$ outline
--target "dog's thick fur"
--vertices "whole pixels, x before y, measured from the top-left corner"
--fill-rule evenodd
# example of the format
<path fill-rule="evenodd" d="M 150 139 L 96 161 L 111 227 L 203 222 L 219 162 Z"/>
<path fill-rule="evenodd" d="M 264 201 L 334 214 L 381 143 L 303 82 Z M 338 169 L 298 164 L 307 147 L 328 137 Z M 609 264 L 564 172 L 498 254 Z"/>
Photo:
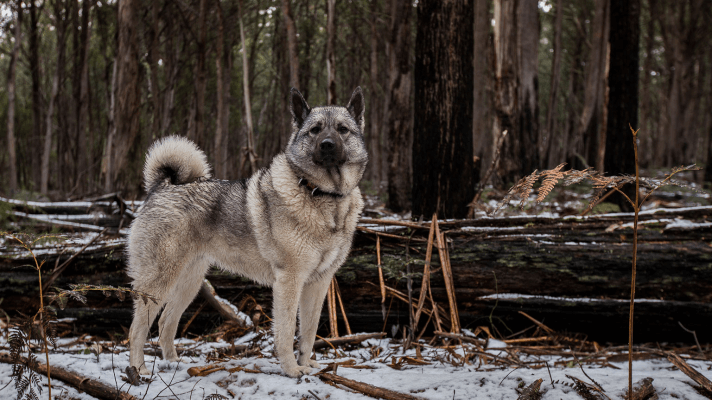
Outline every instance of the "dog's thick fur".
<path fill-rule="evenodd" d="M 293 130 L 285 152 L 276 156 L 268 169 L 260 170 L 246 181 L 211 180 L 205 155 L 193 142 L 175 135 L 155 142 L 149 150 L 144 170 L 147 198 L 131 228 L 128 249 L 129 262 L 128 273 L 133 280 L 134 289 L 155 296 L 159 304 L 135 300 L 134 318 L 130 331 L 130 365 L 138 368 L 141 375 L 150 373 L 145 365 L 143 348 L 149 329 L 161 308 L 165 306 L 159 321 L 160 343 L 165 360 L 177 361 L 178 357 L 173 342 L 180 316 L 198 292 L 206 272 L 212 264 L 273 288 L 273 305 L 275 349 L 284 372 L 291 377 L 307 374 L 319 365 L 310 358 L 323 302 L 333 275 L 346 259 L 363 205 L 358 183 L 362 177 L 368 158 L 363 140 L 364 118 L 364 102 L 361 88 L 356 88 L 347 107 L 330 106 L 310 108 L 296 88 L 290 94 Z M 298 310 L 300 325 L 299 356 L 296 360 L 292 348 Z"/>

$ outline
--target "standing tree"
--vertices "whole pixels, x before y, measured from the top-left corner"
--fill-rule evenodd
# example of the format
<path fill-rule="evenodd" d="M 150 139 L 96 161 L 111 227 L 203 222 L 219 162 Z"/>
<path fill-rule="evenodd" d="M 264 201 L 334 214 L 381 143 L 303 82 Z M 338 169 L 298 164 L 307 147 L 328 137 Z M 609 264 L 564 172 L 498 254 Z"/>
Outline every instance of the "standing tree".
<path fill-rule="evenodd" d="M 389 95 L 389 115 L 386 131 L 388 155 L 388 207 L 396 213 L 410 208 L 411 172 L 409 146 L 411 142 L 411 112 L 410 101 L 412 82 L 410 51 L 411 37 L 411 27 L 410 23 L 412 6 L 410 2 L 399 0 L 391 0 L 391 22 L 386 49 L 389 65 L 389 80 L 387 97 Z"/>
<path fill-rule="evenodd" d="M 610 7 L 610 53 L 608 114 L 604 168 L 608 175 L 631 174 L 635 173 L 633 141 L 629 126 L 637 130 L 638 122 L 639 34 L 640 0 L 611 1 Z M 612 199 L 616 203 L 625 211 L 630 210 L 630 206 L 622 196 L 616 193 Z"/>
<path fill-rule="evenodd" d="M 416 45 L 415 80 L 415 112 L 413 148 L 413 216 L 423 216 L 427 219 L 436 211 L 440 217 L 455 218 L 467 217 L 468 209 L 467 205 L 473 197 L 476 180 L 473 160 L 472 125 L 474 21 L 474 0 L 421 0 L 418 5 L 418 25 Z"/>
<path fill-rule="evenodd" d="M 10 176 L 9 183 L 9 190 L 12 195 L 18 189 L 17 172 L 16 142 L 15 137 L 15 113 L 16 77 L 17 59 L 20 54 L 22 15 L 22 2 L 18 0 L 16 6 L 17 17 L 15 23 L 14 43 L 9 66 L 7 84 L 7 96 L 8 100 L 7 115 L 7 135 L 9 159 L 9 172 Z"/>
<path fill-rule="evenodd" d="M 505 182 L 513 182 L 539 167 L 539 146 L 537 89 L 538 85 L 537 68 L 537 57 L 539 34 L 537 0 L 495 0 L 494 14 L 495 68 L 495 115 L 493 130 L 494 144 L 503 131 L 509 132 L 503 141 L 501 160 L 497 173 L 500 179 Z"/>

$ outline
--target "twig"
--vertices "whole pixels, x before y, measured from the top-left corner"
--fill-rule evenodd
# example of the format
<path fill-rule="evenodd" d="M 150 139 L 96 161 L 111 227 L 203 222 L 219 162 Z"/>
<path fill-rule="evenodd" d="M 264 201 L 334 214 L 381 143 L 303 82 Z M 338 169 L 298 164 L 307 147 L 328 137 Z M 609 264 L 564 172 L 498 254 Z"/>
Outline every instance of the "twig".
<path fill-rule="evenodd" d="M 430 266 L 432 258 L 433 240 L 434 238 L 435 226 L 437 222 L 437 213 L 434 213 L 432 219 L 429 232 L 423 274 L 422 283 L 414 320 L 414 325 L 417 326 L 421 315 L 425 300 L 425 297 L 430 284 Z"/>
<path fill-rule="evenodd" d="M 450 268 L 449 257 L 447 247 L 447 243 L 445 237 L 444 232 L 441 233 L 438 225 L 437 218 L 434 222 L 435 226 L 435 236 L 437 240 L 439 257 L 442 268 L 450 310 L 451 332 L 455 333 L 459 333 L 460 331 L 459 317 L 457 307 L 457 302 L 455 296 L 455 292 L 452 272 Z"/>
<path fill-rule="evenodd" d="M 377 235 L 377 241 L 376 245 L 377 255 L 377 261 L 379 276 L 379 280 L 381 295 L 381 304 L 382 314 L 385 322 L 386 316 L 386 311 L 385 307 L 386 293 L 385 283 L 383 274 L 383 270 L 381 262 L 380 237 L 380 235 Z"/>
<path fill-rule="evenodd" d="M 363 232 L 375 234 L 381 236 L 386 237 L 403 240 L 410 240 L 418 242 L 425 242 L 426 240 L 427 239 L 417 238 L 410 238 L 405 236 L 401 236 L 390 234 L 369 229 L 361 226 L 357 226 L 356 229 Z"/>
<path fill-rule="evenodd" d="M 524 316 L 533 322 L 539 327 L 549 334 L 554 336 L 555 332 L 555 331 L 529 315 L 522 311 L 519 311 L 519 315 L 520 314 Z"/>
<path fill-rule="evenodd" d="M 330 333 L 331 337 L 339 337 L 337 316 L 336 309 L 336 302 L 334 286 L 336 278 L 334 276 L 330 283 L 329 288 L 327 292 L 327 302 L 329 318 Z"/>
<path fill-rule="evenodd" d="M 701 346 L 696 335 L 696 331 L 687 329 L 681 322 L 682 321 L 678 321 L 678 323 L 681 327 L 681 328 L 687 332 L 692 334 L 694 338 L 698 349 L 700 353 L 704 355 L 705 354 L 701 347 Z"/>
<path fill-rule="evenodd" d="M 348 335 L 351 335 L 352 333 L 344 307 L 342 300 L 340 291 L 337 280 L 334 278 L 333 282 L 335 291 L 343 317 L 347 332 Z"/>

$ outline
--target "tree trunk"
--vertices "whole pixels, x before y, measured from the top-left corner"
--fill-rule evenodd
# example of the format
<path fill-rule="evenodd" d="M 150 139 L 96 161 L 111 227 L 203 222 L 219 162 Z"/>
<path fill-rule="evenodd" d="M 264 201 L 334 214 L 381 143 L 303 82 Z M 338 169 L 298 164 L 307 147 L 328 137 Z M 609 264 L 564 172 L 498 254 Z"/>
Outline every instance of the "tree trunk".
<path fill-rule="evenodd" d="M 88 113 L 88 89 L 89 81 L 88 72 L 89 64 L 90 30 L 89 25 L 91 1 L 85 0 L 82 4 L 81 29 L 77 61 L 76 65 L 77 69 L 75 76 L 77 80 L 75 94 L 75 117 L 76 121 L 75 128 L 75 139 L 77 148 L 74 180 L 77 193 L 83 194 L 87 187 L 89 174 L 88 167 L 87 136 L 86 128 Z"/>
<path fill-rule="evenodd" d="M 206 70 L 207 47 L 206 39 L 207 33 L 207 26 L 206 19 L 208 11 L 207 6 L 207 0 L 200 0 L 198 15 L 198 29 L 199 31 L 197 41 L 197 58 L 194 70 L 195 81 L 195 94 L 192 113 L 194 119 L 191 126 L 193 128 L 189 130 L 188 135 L 200 148 L 205 148 L 205 130 L 204 125 L 206 80 L 207 68 Z"/>
<path fill-rule="evenodd" d="M 383 101 L 381 100 L 383 91 L 379 84 L 378 51 L 378 42 L 379 40 L 377 20 L 379 13 L 377 0 L 370 3 L 370 31 L 371 35 L 370 42 L 370 104 L 377 105 L 369 107 L 370 118 L 368 119 L 369 129 L 369 142 L 371 157 L 370 167 L 371 171 L 371 178 L 375 189 L 380 192 L 380 184 L 382 180 L 382 161 L 380 131 L 381 133 L 382 108 L 378 106 Z"/>
<path fill-rule="evenodd" d="M 336 70 L 334 50 L 335 44 L 335 23 L 335 6 L 336 0 L 326 0 L 327 15 L 326 44 L 326 57 L 327 79 L 327 105 L 336 105 Z"/>
<path fill-rule="evenodd" d="M 488 119 L 491 109 L 490 102 L 487 98 L 487 86 L 489 78 L 488 63 L 487 57 L 489 44 L 489 35 L 491 27 L 491 16 L 489 12 L 489 0 L 474 0 L 475 13 L 474 20 L 474 69 L 473 74 L 474 78 L 473 85 L 474 90 L 473 107 L 473 154 L 482 158 L 481 165 L 490 165 L 493 154 L 489 131 Z"/>
<path fill-rule="evenodd" d="M 588 60 L 585 67 L 585 82 L 584 104 L 578 126 L 577 133 L 573 147 L 575 153 L 584 157 L 589 165 L 596 165 L 596 158 L 599 152 L 599 147 L 604 145 L 599 139 L 600 126 L 602 116 L 605 90 L 605 74 L 609 41 L 610 0 L 596 0 L 595 7 L 595 13 L 593 21 L 591 47 Z"/>
<path fill-rule="evenodd" d="M 121 0 L 118 7 L 118 42 L 116 80 L 116 98 L 114 122 L 116 129 L 115 137 L 111 146 L 110 173 L 107 191 L 113 191 L 114 187 L 122 190 L 129 189 L 129 185 L 137 185 L 141 179 L 132 179 L 139 177 L 141 171 L 135 171 L 127 167 L 129 163 L 129 154 L 134 151 L 135 143 L 139 133 L 140 115 L 140 88 L 138 42 L 138 8 L 140 4 L 137 0 Z M 139 188 L 131 187 L 131 191 L 134 192 Z"/>
<path fill-rule="evenodd" d="M 151 97 L 152 113 L 151 130 L 150 135 L 153 140 L 161 131 L 162 112 L 161 109 L 161 98 L 158 96 L 161 91 L 159 87 L 158 64 L 161 58 L 159 48 L 160 37 L 159 8 L 159 1 L 153 1 L 151 5 L 151 24 L 149 32 L 149 46 L 148 53 L 150 77 L 150 83 L 149 88 Z"/>
<path fill-rule="evenodd" d="M 513 182 L 537 169 L 539 162 L 537 88 L 537 74 L 536 69 L 538 42 L 538 13 L 536 0 L 496 0 L 494 9 L 495 65 L 495 102 L 496 116 L 493 127 L 493 143 L 504 131 L 508 132 L 502 145 L 501 158 L 497 173 L 502 182 Z"/>
<path fill-rule="evenodd" d="M 553 56 L 551 79 L 551 84 L 548 105 L 546 125 L 546 140 L 544 144 L 545 148 L 549 149 L 555 135 L 560 137 L 561 133 L 555 133 L 555 124 L 557 117 L 558 84 L 560 79 L 561 49 L 561 36 L 564 1 L 558 0 L 555 5 L 554 39 Z M 560 162 L 557 160 L 548 160 L 547 157 L 550 152 L 546 151 L 542 155 L 543 166 L 552 167 Z"/>
<path fill-rule="evenodd" d="M 610 12 L 610 40 L 609 93 L 608 116 L 604 165 L 605 172 L 610 175 L 631 174 L 635 173 L 633 138 L 630 128 L 638 129 L 638 106 L 639 32 L 640 0 L 631 0 L 626 2 L 612 1 Z M 625 211 L 631 210 L 630 206 L 620 194 L 616 193 L 611 198 L 616 203 Z"/>
<path fill-rule="evenodd" d="M 9 190 L 11 196 L 18 190 L 16 149 L 15 128 L 15 103 L 16 75 L 17 59 L 20 55 L 22 15 L 22 4 L 21 0 L 17 0 L 16 7 L 17 18 L 15 19 L 14 44 L 8 69 L 7 90 L 8 103 L 7 114 L 7 134 L 9 161 Z"/>
<path fill-rule="evenodd" d="M 421 0 L 418 5 L 418 29 L 416 43 L 415 82 L 415 116 L 413 136 L 413 216 L 423 216 L 427 218 L 437 212 L 441 218 L 465 218 L 468 213 L 467 205 L 474 197 L 475 175 L 472 150 L 472 119 L 474 27 L 474 0 Z"/>
<path fill-rule="evenodd" d="M 29 60 L 32 82 L 32 114 L 33 118 L 32 125 L 33 128 L 32 139 L 30 147 L 34 149 L 38 147 L 42 140 L 42 108 L 41 88 L 41 71 L 39 59 L 39 51 L 38 12 L 35 2 L 31 1 L 29 7 L 30 15 L 29 38 Z M 41 178 L 41 168 L 39 168 L 41 161 L 41 153 L 37 151 L 31 151 L 30 155 L 32 174 L 32 184 L 35 189 L 40 182 Z M 39 12 L 43 11 L 40 8 Z"/>
<path fill-rule="evenodd" d="M 254 140 L 254 135 L 251 105 L 251 99 L 249 87 L 249 72 L 247 56 L 247 51 L 243 26 L 243 7 L 242 0 L 239 3 L 240 8 L 239 13 L 239 18 L 240 34 L 242 46 L 243 76 L 243 83 L 246 121 L 247 129 L 247 148 L 246 150 L 250 165 L 250 175 L 257 171 L 256 156 Z"/>
<path fill-rule="evenodd" d="M 299 88 L 299 62 L 297 42 L 297 38 L 296 25 L 292 13 L 290 4 L 291 0 L 282 0 L 282 10 L 286 27 L 287 34 L 289 66 L 290 72 L 290 87 Z"/>
<path fill-rule="evenodd" d="M 216 132 L 214 145 L 215 171 L 215 177 L 219 179 L 227 179 L 227 155 L 229 128 L 230 106 L 229 102 L 230 96 L 230 49 L 225 50 L 225 24 L 222 6 L 219 0 L 217 3 L 218 17 L 218 29 L 216 59 L 217 97 L 217 105 Z"/>
<path fill-rule="evenodd" d="M 389 62 L 389 113 L 388 124 L 386 133 L 388 153 L 388 201 L 387 205 L 393 212 L 399 212 L 410 209 L 411 203 L 410 195 L 411 183 L 410 154 L 409 149 L 411 141 L 411 104 L 410 100 L 412 80 L 412 74 L 410 68 L 410 47 L 411 27 L 410 23 L 412 4 L 397 0 L 391 0 L 391 21 L 386 51 Z"/>

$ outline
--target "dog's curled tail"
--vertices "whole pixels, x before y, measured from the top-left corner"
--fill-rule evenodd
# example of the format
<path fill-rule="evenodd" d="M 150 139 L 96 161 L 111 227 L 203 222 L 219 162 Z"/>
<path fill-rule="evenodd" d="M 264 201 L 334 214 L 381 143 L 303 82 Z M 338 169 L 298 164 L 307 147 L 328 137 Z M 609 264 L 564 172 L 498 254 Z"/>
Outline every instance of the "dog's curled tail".
<path fill-rule="evenodd" d="M 148 193 L 154 186 L 166 179 L 170 179 L 170 183 L 176 185 L 188 183 L 196 180 L 201 177 L 210 178 L 210 170 L 205 153 L 199 149 L 195 143 L 186 138 L 173 135 L 161 139 L 153 143 L 149 149 L 144 169 L 144 188 Z"/>

